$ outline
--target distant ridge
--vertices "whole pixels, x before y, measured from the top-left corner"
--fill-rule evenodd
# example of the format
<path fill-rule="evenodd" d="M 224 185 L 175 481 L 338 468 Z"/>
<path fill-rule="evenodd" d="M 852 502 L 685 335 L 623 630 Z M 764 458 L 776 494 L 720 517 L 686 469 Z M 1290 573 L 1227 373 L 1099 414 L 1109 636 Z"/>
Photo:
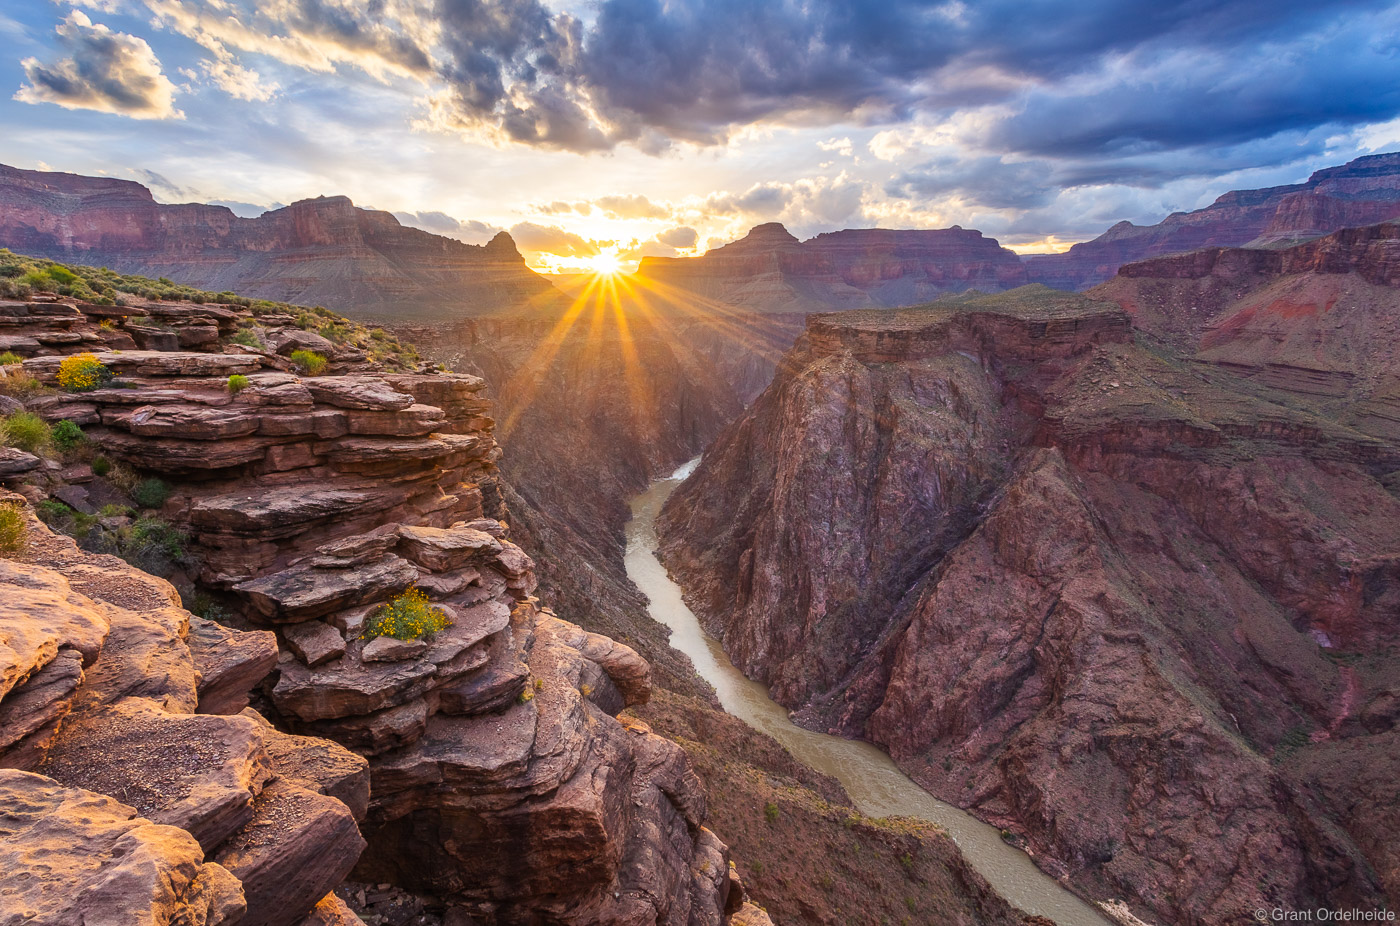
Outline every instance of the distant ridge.
<path fill-rule="evenodd" d="M 1205 209 L 1174 213 L 1156 225 L 1142 226 L 1120 221 L 1098 238 L 1072 246 L 1065 254 L 1026 257 L 1025 262 L 1031 280 L 1062 289 L 1084 289 L 1112 278 L 1121 265 L 1142 259 L 1208 247 L 1276 246 L 1318 237 L 1344 228 L 1371 225 L 1400 217 L 1400 152 L 1361 157 L 1341 166 L 1318 170 L 1304 183 L 1260 189 L 1227 192 Z"/>
<path fill-rule="evenodd" d="M 389 213 L 356 207 L 348 197 L 334 196 L 303 200 L 254 218 L 241 218 L 222 205 L 156 203 L 149 189 L 133 181 L 18 169 L 0 165 L 0 245 L 21 253 L 156 277 L 163 276 L 190 286 L 300 304 L 320 304 L 355 315 L 413 318 L 491 314 L 521 308 L 556 310 L 566 302 L 562 293 L 526 266 L 512 239 L 504 232 L 482 247 L 403 226 Z"/>

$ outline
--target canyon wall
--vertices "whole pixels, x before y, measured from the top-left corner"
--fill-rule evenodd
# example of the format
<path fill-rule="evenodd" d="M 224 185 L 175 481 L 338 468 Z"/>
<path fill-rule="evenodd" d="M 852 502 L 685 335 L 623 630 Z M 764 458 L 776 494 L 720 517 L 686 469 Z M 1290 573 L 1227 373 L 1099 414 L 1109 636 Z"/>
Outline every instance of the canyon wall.
<path fill-rule="evenodd" d="M 704 826 L 706 797 L 682 749 L 617 713 L 650 697 L 650 666 L 631 648 L 562 620 L 535 596 L 534 562 L 510 539 L 502 521 L 494 426 L 479 377 L 386 369 L 350 345 L 337 347 L 324 376 L 306 376 L 278 352 L 230 342 L 239 331 L 290 348 L 300 340 L 293 316 L 200 304 L 75 305 L 51 300 L 0 304 L 11 338 L 30 340 L 22 374 L 52 385 L 66 352 L 92 347 L 115 381 L 91 391 L 42 390 L 24 399 L 29 411 L 79 424 L 107 460 L 168 483 L 159 516 L 189 533 L 198 562 L 185 568 L 220 603 L 227 626 L 256 629 L 267 658 L 239 676 L 243 691 L 259 682 L 261 712 L 282 729 L 339 743 L 356 753 L 367 792 L 350 798 L 366 848 L 328 853 L 323 863 L 369 883 L 388 882 L 483 923 L 719 923 L 743 901 L 722 843 Z M 93 769 L 94 752 L 79 735 L 101 736 L 103 725 L 68 722 L 39 772 L 122 799 L 161 769 L 160 753 L 139 730 L 117 770 Z M 401 641 L 365 633 L 382 605 L 412 586 L 451 623 L 424 641 Z M 34 461 L 25 491 L 37 501 L 50 494 L 90 512 L 121 491 L 88 467 L 59 473 Z M 203 350 L 138 350 L 126 330 L 155 317 L 217 332 Z M 263 899 L 248 905 L 280 922 L 307 912 Z M 238 685 L 222 685 L 220 703 L 239 711 Z M 294 803 L 267 807 L 274 820 L 301 812 Z M 15 451 L 6 462 L 22 477 L 25 454 Z M 232 649 L 216 638 L 213 659 L 232 658 Z M 233 769 L 256 785 L 269 776 Z M 259 790 L 245 788 L 257 811 Z"/>
<path fill-rule="evenodd" d="M 877 742 L 926 788 L 1015 833 L 1050 870 L 1064 873 L 1099 899 L 1122 898 L 1145 920 L 1195 924 L 1231 923 L 1260 907 L 1379 906 L 1400 896 L 1400 869 L 1387 834 L 1394 823 L 1395 781 L 1397 585 L 1400 572 L 1400 501 L 1386 488 L 1400 464 L 1400 447 L 1297 405 L 1292 396 L 1141 344 L 1120 306 L 1035 287 L 922 309 L 815 316 L 771 387 L 715 443 L 663 513 L 664 556 L 702 619 L 738 665 L 811 726 Z"/>
<path fill-rule="evenodd" d="M 131 181 L 0 167 L 0 245 L 19 253 L 170 280 L 209 291 L 234 291 L 248 297 L 334 307 L 337 311 L 366 316 L 430 318 L 476 315 L 529 306 L 548 314 L 564 305 L 563 294 L 527 267 L 508 235 L 502 233 L 486 246 L 475 246 L 401 225 L 390 213 L 358 208 L 345 196 L 310 198 L 250 219 L 238 217 L 225 207 L 200 204 L 158 205 L 147 188 Z"/>
<path fill-rule="evenodd" d="M 1135 325 L 1200 363 L 1214 365 L 1256 383 L 1289 393 L 1308 407 L 1366 433 L 1390 439 L 1400 438 L 1400 324 L 1394 307 L 1400 287 L 1400 226 L 1390 223 L 1355 229 L 1347 229 L 1294 247 L 1272 250 L 1213 248 L 1125 265 L 1116 278 L 1094 289 L 1090 295 L 1118 303 L 1133 316 Z"/>
<path fill-rule="evenodd" d="M 1140 226 L 1121 221 L 1096 239 L 1074 245 L 1064 254 L 1025 257 L 1029 280 L 1068 290 L 1085 289 L 1112 278 L 1120 266 L 1146 258 L 1210 247 L 1271 246 L 1324 235 L 1343 228 L 1371 225 L 1400 217 L 1400 154 L 1390 153 L 1359 158 L 1344 165 L 1318 170 L 1304 183 L 1263 189 L 1227 192 L 1205 209 L 1174 213 L 1156 225 Z"/>
<path fill-rule="evenodd" d="M 708 303 L 759 312 L 810 312 L 834 309 L 908 305 L 929 301 L 945 293 L 958 293 L 973 289 L 999 291 L 1024 284 L 1028 279 L 1017 255 L 976 231 L 957 227 L 934 230 L 861 229 L 837 231 L 800 242 L 776 222 L 755 227 L 743 238 L 695 258 L 644 258 L 636 274 L 642 287 L 673 297 L 680 294 Z"/>

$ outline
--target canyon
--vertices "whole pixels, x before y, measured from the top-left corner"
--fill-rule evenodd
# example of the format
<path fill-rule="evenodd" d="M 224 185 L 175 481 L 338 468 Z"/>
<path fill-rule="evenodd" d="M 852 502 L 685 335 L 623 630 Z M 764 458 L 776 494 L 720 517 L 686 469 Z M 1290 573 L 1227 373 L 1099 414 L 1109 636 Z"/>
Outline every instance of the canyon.
<path fill-rule="evenodd" d="M 1261 908 L 1381 907 L 1400 890 L 1393 846 L 1396 720 L 1395 593 L 1400 551 L 1400 503 L 1393 492 L 1400 451 L 1392 438 L 1355 429 L 1271 383 L 1173 352 L 1118 303 L 1034 286 L 995 296 L 945 300 L 924 308 L 814 315 L 771 386 L 714 444 L 662 513 L 663 556 L 695 611 L 738 666 L 811 728 L 874 741 L 929 791 L 1004 828 L 1096 899 L 1125 898 L 1134 914 L 1150 922 L 1226 924 Z M 1367 310 L 1338 302 L 1335 319 Z"/>
<path fill-rule="evenodd" d="M 403 226 L 390 213 L 358 208 L 345 196 L 322 196 L 244 219 L 224 206 L 197 204 L 157 204 L 149 189 L 132 181 L 0 166 L 0 246 L 24 254 L 152 277 L 167 277 L 185 285 L 213 292 L 235 291 L 245 297 L 334 307 L 339 311 L 357 315 L 422 318 L 484 314 L 527 305 L 546 313 L 565 303 L 562 293 L 527 267 L 508 234 L 501 233 L 483 247 Z"/>

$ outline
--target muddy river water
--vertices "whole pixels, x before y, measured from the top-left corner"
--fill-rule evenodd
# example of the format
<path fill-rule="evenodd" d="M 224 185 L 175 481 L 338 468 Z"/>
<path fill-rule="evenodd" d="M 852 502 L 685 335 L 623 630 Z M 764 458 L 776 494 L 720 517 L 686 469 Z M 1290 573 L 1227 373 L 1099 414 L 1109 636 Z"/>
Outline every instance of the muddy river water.
<path fill-rule="evenodd" d="M 870 744 L 803 730 L 789 721 L 787 710 L 770 699 L 764 686 L 747 678 L 731 664 L 718 641 L 705 632 L 655 554 L 658 544 L 654 523 L 665 501 L 698 462 L 698 458 L 667 478 L 658 480 L 632 501 L 632 519 L 627 528 L 626 569 L 631 580 L 648 596 L 650 616 L 672 629 L 671 645 L 688 655 L 703 678 L 713 685 L 725 710 L 782 743 L 799 761 L 840 781 L 861 812 L 874 817 L 899 815 L 924 819 L 944 827 L 970 862 L 1002 896 L 1023 911 L 1050 918 L 1062 926 L 1107 926 L 1108 921 L 1095 909 L 1038 868 L 1025 853 L 1003 842 L 997 830 L 959 809 L 933 797 L 900 771 L 888 756 Z"/>

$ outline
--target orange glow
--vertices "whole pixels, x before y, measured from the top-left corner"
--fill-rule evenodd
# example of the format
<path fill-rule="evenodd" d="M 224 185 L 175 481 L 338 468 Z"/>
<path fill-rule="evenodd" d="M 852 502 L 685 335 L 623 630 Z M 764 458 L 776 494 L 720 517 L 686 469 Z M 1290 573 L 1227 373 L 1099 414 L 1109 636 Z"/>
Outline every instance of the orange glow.
<path fill-rule="evenodd" d="M 615 250 L 606 250 L 583 261 L 596 276 L 611 277 L 622 272 L 620 257 Z"/>

